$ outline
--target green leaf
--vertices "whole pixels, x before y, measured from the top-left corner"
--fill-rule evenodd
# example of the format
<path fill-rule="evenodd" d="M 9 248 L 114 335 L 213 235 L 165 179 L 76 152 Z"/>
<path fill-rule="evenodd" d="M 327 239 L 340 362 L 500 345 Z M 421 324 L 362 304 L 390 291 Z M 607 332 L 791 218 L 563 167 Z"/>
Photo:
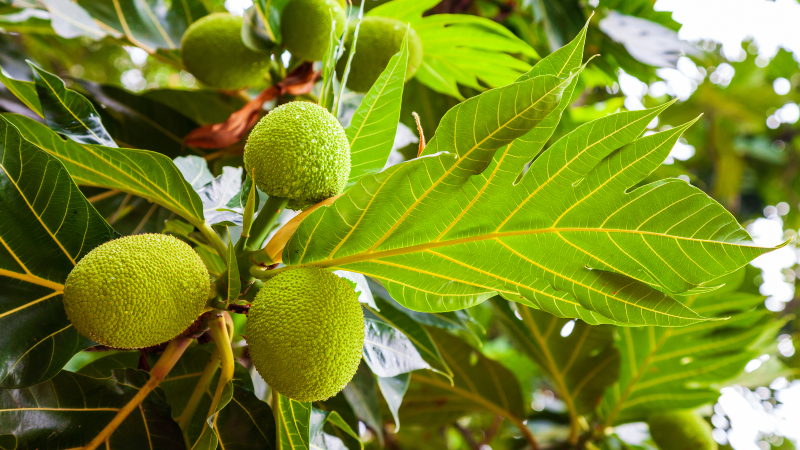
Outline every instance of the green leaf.
<path fill-rule="evenodd" d="M 444 361 L 431 337 L 423 326 L 396 308 L 394 304 L 376 296 L 375 301 L 379 309 L 365 308 L 365 317 L 372 322 L 380 321 L 402 333 L 403 340 L 412 343 L 416 351 L 416 357 L 421 356 L 430 368 L 447 377 L 453 377 L 452 373 Z M 365 360 L 376 375 L 386 377 L 392 377 L 404 372 L 397 371 L 399 367 L 408 363 L 393 366 L 394 370 L 385 370 L 390 368 L 380 365 L 381 370 L 376 371 L 371 357 L 365 356 Z M 402 363 L 406 358 L 403 352 L 403 358 L 395 363 Z M 415 368 L 422 368 L 418 360 Z M 401 358 L 399 354 L 397 358 Z"/>
<path fill-rule="evenodd" d="M 44 115 L 39 98 L 36 92 L 36 86 L 34 82 L 16 80 L 6 76 L 2 73 L 2 69 L 0 66 L 0 82 L 25 105 L 38 115 L 44 119 Z"/>
<path fill-rule="evenodd" d="M 202 201 L 189 183 L 185 181 L 181 173 L 169 158 L 161 154 L 145 150 L 123 149 L 82 144 L 69 140 L 63 140 L 54 132 L 42 124 L 22 116 L 11 114 L 7 114 L 2 116 L 19 128 L 25 138 L 59 159 L 65 166 L 77 184 L 115 189 L 138 196 L 169 209 L 182 217 L 195 226 L 202 226 L 204 221 Z"/>
<path fill-rule="evenodd" d="M 408 57 L 407 34 L 400 51 L 392 57 L 384 71 L 365 96 L 355 112 L 346 132 L 350 144 L 351 162 L 351 170 L 346 189 L 353 186 L 364 176 L 380 172 L 385 165 L 393 146 L 400 114 Z"/>
<path fill-rule="evenodd" d="M 537 157 L 523 177 L 519 177 L 528 162 L 538 154 L 563 107 L 561 92 L 574 84 L 575 58 L 560 57 L 535 70 L 538 76 L 487 92 L 458 105 L 446 114 L 423 156 L 364 178 L 329 207 L 317 208 L 300 225 L 283 251 L 286 265 L 312 265 L 357 272 L 381 280 L 393 297 L 406 307 L 424 312 L 454 310 L 478 304 L 496 293 L 562 317 L 580 318 L 589 323 L 677 326 L 706 320 L 663 292 L 680 293 L 734 270 L 771 249 L 756 246 L 730 213 L 702 192 L 680 180 L 669 180 L 631 189 L 660 165 L 688 124 L 640 138 L 646 127 L 667 105 L 648 110 L 620 113 L 582 125 L 559 140 Z M 564 57 L 578 50 L 576 45 Z"/>
<path fill-rule="evenodd" d="M 232 400 L 233 392 L 233 382 L 228 382 L 223 389 L 221 397 L 215 409 L 211 415 L 207 417 L 203 426 L 200 436 L 192 446 L 192 450 L 216 450 L 220 442 L 217 426 L 217 419 L 221 416 L 221 412 L 228 404 Z"/>
<path fill-rule="evenodd" d="M 114 418 L 119 410 L 132 399 L 147 382 L 149 377 L 146 372 L 129 369 L 114 371 L 109 378 L 96 379 L 83 375 L 63 371 L 51 380 L 25 389 L 0 391 L 0 434 L 15 434 L 18 448 L 76 448 L 87 444 Z M 151 448 L 183 450 L 183 439 L 177 424 L 172 420 L 161 388 L 155 388 L 132 414 L 128 416 L 110 437 L 105 448 L 113 450 Z"/>
<path fill-rule="evenodd" d="M 344 396 L 358 418 L 364 422 L 371 430 L 375 432 L 382 441 L 383 437 L 383 432 L 375 378 L 366 364 L 362 363 L 351 381 L 345 387 L 343 391 Z"/>
<path fill-rule="evenodd" d="M 118 236 L 85 198 L 58 160 L 22 138 L 18 130 L 0 117 L 0 236 L 0 327 L 5 337 L 0 340 L 0 388 L 18 388 L 39 383 L 56 375 L 75 353 L 91 345 L 91 341 L 77 333 L 67 318 L 62 305 L 63 285 L 68 274 L 79 260 L 94 247 Z"/>
<path fill-rule="evenodd" d="M 177 1 L 166 4 L 157 0 L 118 0 L 114 2 L 109 2 L 101 0 L 80 0 L 76 3 L 84 8 L 94 19 L 104 25 L 104 28 L 113 30 L 117 36 L 125 39 L 132 44 L 153 53 L 158 49 L 179 49 L 182 36 L 187 28 L 195 21 L 209 13 L 201 1 Z"/>
<path fill-rule="evenodd" d="M 97 112 L 89 100 L 75 91 L 66 88 L 63 81 L 59 77 L 40 68 L 29 61 L 28 63 L 32 69 L 37 93 L 47 125 L 53 130 L 65 135 L 77 142 L 83 144 L 97 144 L 112 147 L 118 146 L 105 129 Z"/>
<path fill-rule="evenodd" d="M 84 80 L 78 80 L 79 84 L 95 102 L 102 105 L 99 111 L 103 124 L 111 136 L 124 147 L 146 149 L 164 154 L 173 158 L 187 152 L 182 138 L 198 127 L 198 123 L 188 118 L 173 108 L 142 95 L 137 95 L 114 86 L 102 85 Z"/>
<path fill-rule="evenodd" d="M 312 407 L 310 403 L 296 401 L 283 396 L 273 391 L 273 396 L 277 396 L 277 401 L 273 401 L 273 405 L 277 405 L 278 409 L 277 414 L 278 418 L 279 446 L 280 450 L 308 450 L 310 447 L 310 433 L 309 429 L 310 425 Z"/>
<path fill-rule="evenodd" d="M 444 358 L 455 374 L 453 384 L 431 372 L 423 371 L 416 371 L 411 374 L 411 381 L 400 408 L 401 421 L 410 424 L 424 424 L 429 427 L 439 424 L 447 424 L 471 412 L 486 412 L 501 416 L 520 428 L 525 412 L 524 401 L 519 383 L 512 373 L 498 363 L 487 358 L 475 349 L 460 339 L 446 332 L 430 328 L 430 332 L 441 351 Z"/>
<path fill-rule="evenodd" d="M 709 317 L 730 317 L 726 320 L 705 322 L 681 328 L 646 327 L 617 329 L 616 343 L 621 356 L 619 381 L 606 391 L 600 410 L 607 426 L 645 420 L 651 412 L 675 409 L 693 409 L 702 405 L 715 402 L 719 396 L 719 385 L 741 373 L 748 362 L 762 353 L 759 347 L 768 340 L 772 340 L 784 323 L 763 307 L 763 297 L 742 292 L 729 292 L 724 288 L 719 291 L 690 297 L 684 302 L 699 313 Z M 741 272 L 727 276 L 729 282 L 737 284 L 735 278 L 744 274 Z"/>
<path fill-rule="evenodd" d="M 415 76 L 417 80 L 434 90 L 460 99 L 464 98 L 458 88 L 458 84 L 482 91 L 487 86 L 494 88 L 506 85 L 530 69 L 530 64 L 511 55 L 522 55 L 528 58 L 539 57 L 534 50 L 505 27 L 489 19 L 472 15 L 438 14 L 423 17 L 423 13 L 434 6 L 436 2 L 421 2 L 412 0 L 391 1 L 370 11 L 367 15 L 389 17 L 410 23 L 419 36 L 423 46 L 423 61 Z"/>
<path fill-rule="evenodd" d="M 503 327 L 518 345 L 536 363 L 558 394 L 559 399 L 564 402 L 571 419 L 575 423 L 579 417 L 593 410 L 606 388 L 617 380 L 619 369 L 619 354 L 613 345 L 612 326 L 607 325 L 591 326 L 582 321 L 564 319 L 521 305 L 516 305 L 516 311 L 512 311 L 512 304 L 496 297 L 492 302 L 496 315 Z M 567 337 L 562 334 L 569 330 Z"/>
<path fill-rule="evenodd" d="M 399 409 L 410 382 L 411 373 L 406 373 L 391 377 L 378 377 L 377 379 L 380 390 L 395 421 L 395 432 L 399 431 L 400 426 L 399 413 Z"/>
<path fill-rule="evenodd" d="M 81 36 L 85 36 L 96 41 L 105 37 L 107 33 L 94 21 L 89 13 L 75 2 L 68 0 L 42 0 L 42 3 L 50 13 L 51 23 L 53 28 L 58 35 L 66 39 L 71 39 Z"/>
<path fill-rule="evenodd" d="M 227 278 L 226 282 L 227 288 L 227 303 L 234 302 L 238 297 L 241 290 L 241 281 L 238 266 L 237 257 L 234 246 L 231 240 L 230 231 L 228 231 L 228 241 L 229 239 L 227 250 Z"/>
<path fill-rule="evenodd" d="M 219 414 L 216 425 L 221 448 L 228 450 L 277 450 L 275 418 L 268 404 L 257 398 L 253 392 L 241 386 L 240 382 L 234 381 L 234 387 L 233 396 L 230 402 Z"/>

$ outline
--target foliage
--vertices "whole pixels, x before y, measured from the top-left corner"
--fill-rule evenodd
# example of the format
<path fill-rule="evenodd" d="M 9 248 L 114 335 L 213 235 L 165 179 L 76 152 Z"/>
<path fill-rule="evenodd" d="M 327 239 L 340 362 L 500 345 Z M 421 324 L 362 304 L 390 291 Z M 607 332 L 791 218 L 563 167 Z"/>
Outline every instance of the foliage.
<path fill-rule="evenodd" d="M 280 18 L 288 0 L 257 0 L 244 15 L 242 42 L 271 62 L 257 84 L 234 92 L 201 87 L 180 60 L 180 40 L 190 24 L 225 7 L 217 0 L 156 1 L 39 0 L 0 7 L 0 245 L 0 448 L 318 449 L 409 448 L 628 448 L 613 430 L 663 411 L 708 409 L 727 382 L 758 383 L 741 376 L 747 363 L 774 352 L 775 337 L 795 332 L 792 315 L 770 312 L 752 282 L 751 261 L 791 243 L 791 232 L 770 247 L 755 243 L 744 227 L 768 204 L 799 202 L 794 130 L 765 128 L 762 111 L 781 105 L 771 81 L 798 68 L 784 51 L 766 68 L 748 58 L 732 65 L 737 75 L 727 83 L 701 83 L 692 96 L 676 103 L 666 96 L 642 98 L 641 109 L 614 95 L 619 69 L 651 82 L 657 74 L 643 56 L 605 32 L 601 20 L 623 13 L 675 30 L 678 25 L 647 2 L 604 1 L 594 11 L 582 2 L 365 0 L 347 8 L 351 27 L 362 15 L 395 18 L 415 30 L 422 42 L 422 63 L 412 80 L 405 80 L 409 58 L 407 39 L 365 96 L 348 91 L 335 74 L 343 37 L 333 34 L 318 74 L 298 56 L 284 52 Z M 77 333 L 65 315 L 61 298 L 67 274 L 88 251 L 113 238 L 144 232 L 170 234 L 190 244 L 208 267 L 213 285 L 205 311 L 186 332 L 159 346 L 130 351 L 105 348 Z M 269 278 L 297 266 L 323 267 L 346 279 L 359 295 L 365 322 L 364 360 L 341 393 L 320 402 L 299 402 L 271 389 L 252 367 L 244 329 L 251 302 Z M 262 193 L 243 168 L 244 141 L 256 122 L 275 106 L 297 100 L 319 102 L 343 124 L 353 165 L 343 192 L 294 215 L 284 211 L 288 200 Z M 689 139 L 698 155 L 688 161 L 665 164 L 676 145 Z M 216 149 L 190 145 L 197 129 L 231 143 Z M 775 373 L 792 378 L 798 362 L 787 357 L 775 362 Z M 783 218 L 786 228 L 798 228 L 800 216 L 794 209 Z M 695 61 L 722 66 L 714 54 L 696 52 Z M 651 58 L 670 59 L 667 51 L 652 48 Z"/>

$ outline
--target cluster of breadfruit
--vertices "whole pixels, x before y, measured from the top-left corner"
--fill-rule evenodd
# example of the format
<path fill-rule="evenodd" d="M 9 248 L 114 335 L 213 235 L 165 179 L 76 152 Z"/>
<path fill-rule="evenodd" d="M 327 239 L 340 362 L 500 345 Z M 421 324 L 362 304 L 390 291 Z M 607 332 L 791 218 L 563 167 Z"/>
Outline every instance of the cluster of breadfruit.
<path fill-rule="evenodd" d="M 207 268 L 192 247 L 178 238 L 160 234 L 143 234 L 122 237 L 97 246 L 79 261 L 66 280 L 63 297 L 66 313 L 76 330 L 99 344 L 122 349 L 143 348 L 169 341 L 183 332 L 198 319 L 216 295 Z M 317 267 L 289 267 L 268 280 L 255 297 L 247 319 L 246 334 L 251 360 L 265 381 L 278 393 L 300 401 L 316 401 L 334 396 L 353 378 L 361 359 L 365 331 L 363 313 L 356 293 L 350 283 L 325 269 Z M 296 101 L 277 107 L 260 121 L 249 136 L 245 151 L 245 166 L 259 188 L 269 195 L 288 199 L 289 208 L 301 209 L 342 192 L 350 172 L 349 144 L 342 126 L 326 109 L 313 103 Z"/>
<path fill-rule="evenodd" d="M 271 62 L 271 53 L 267 51 L 255 51 L 246 46 L 242 39 L 243 18 L 227 13 L 215 13 L 202 18 L 191 25 L 184 34 L 181 45 L 181 56 L 186 69 L 202 83 L 211 87 L 224 90 L 236 90 L 256 85 L 269 78 L 269 69 Z M 356 47 L 348 76 L 347 87 L 355 92 L 367 92 L 383 71 L 393 55 L 399 51 L 408 29 L 408 64 L 406 79 L 413 77 L 422 60 L 422 44 L 416 32 L 406 24 L 395 19 L 380 17 L 366 16 L 360 23 Z M 336 0 L 293 0 L 282 10 L 280 24 L 282 44 L 295 58 L 308 61 L 321 61 L 328 51 L 332 30 L 336 40 L 345 32 L 346 16 L 342 3 Z M 346 30 L 345 52 L 337 64 L 336 70 L 341 80 L 353 43 L 357 23 L 353 19 Z"/>

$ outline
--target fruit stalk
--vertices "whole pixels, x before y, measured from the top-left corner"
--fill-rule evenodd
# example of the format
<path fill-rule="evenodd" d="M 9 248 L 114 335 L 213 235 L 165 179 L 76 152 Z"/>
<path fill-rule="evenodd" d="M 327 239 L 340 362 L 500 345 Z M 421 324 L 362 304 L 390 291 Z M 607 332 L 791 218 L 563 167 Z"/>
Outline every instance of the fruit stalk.
<path fill-rule="evenodd" d="M 216 347 L 212 352 L 209 361 L 201 375 L 193 391 L 183 412 L 179 418 L 178 423 L 184 437 L 187 450 L 192 447 L 189 442 L 188 429 L 192 419 L 215 374 L 220 365 L 219 351 Z"/>
<path fill-rule="evenodd" d="M 283 198 L 275 196 L 270 196 L 259 214 L 253 221 L 246 248 L 250 252 L 260 250 L 263 244 L 270 232 L 275 221 L 286 206 L 289 200 L 288 198 Z"/>
<path fill-rule="evenodd" d="M 221 370 L 215 393 L 208 413 L 206 417 L 209 417 L 215 413 L 220 400 L 226 386 L 233 379 L 234 369 L 234 359 L 228 332 L 228 328 L 224 316 L 220 316 L 210 321 L 210 332 L 220 356 L 221 366 Z M 203 430 L 209 425 L 206 420 Z"/>
<path fill-rule="evenodd" d="M 90 443 L 85 446 L 83 450 L 93 450 L 107 440 L 111 435 L 122 423 L 160 383 L 167 375 L 177 362 L 186 349 L 192 341 L 192 339 L 181 335 L 171 341 L 155 365 L 150 372 L 150 379 L 139 391 L 117 414 Z"/>
<path fill-rule="evenodd" d="M 203 223 L 202 225 L 198 225 L 199 230 L 201 231 L 203 235 L 207 238 L 218 254 L 223 260 L 227 262 L 227 255 L 226 246 L 222 240 L 216 232 L 207 224 Z"/>

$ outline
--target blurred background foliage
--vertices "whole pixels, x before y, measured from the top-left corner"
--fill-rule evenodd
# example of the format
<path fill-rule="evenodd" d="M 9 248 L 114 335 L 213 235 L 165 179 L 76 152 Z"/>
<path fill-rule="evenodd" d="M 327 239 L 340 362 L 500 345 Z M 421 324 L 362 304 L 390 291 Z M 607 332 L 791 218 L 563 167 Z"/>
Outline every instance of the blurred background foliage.
<path fill-rule="evenodd" d="M 645 183 L 669 177 L 685 178 L 727 207 L 761 244 L 772 245 L 794 235 L 800 227 L 800 65 L 790 46 L 766 45 L 753 35 L 736 46 L 712 36 L 684 41 L 680 23 L 670 7 L 681 2 L 642 0 L 443 0 L 424 13 L 477 15 L 501 24 L 543 56 L 569 42 L 589 20 L 585 57 L 596 56 L 585 70 L 555 138 L 579 125 L 619 110 L 652 107 L 678 97 L 679 101 L 649 126 L 654 132 L 702 116 L 685 134 L 666 162 Z M 140 16 L 130 16 L 133 32 L 120 32 L 120 24 L 109 19 L 110 0 L 0 0 L 0 64 L 4 75 L 19 80 L 33 80 L 28 60 L 66 80 L 67 85 L 94 101 L 105 125 L 119 145 L 151 149 L 173 157 L 197 154 L 208 160 L 214 177 L 227 165 L 240 166 L 242 143 L 210 152 L 185 145 L 182 138 L 198 126 L 222 122 L 267 86 L 255 86 L 244 92 L 217 92 L 203 87 L 182 67 L 177 50 L 186 23 L 173 17 L 177 13 L 201 14 L 228 10 L 242 15 L 250 5 L 248 0 L 204 0 L 187 11 L 170 0 L 136 0 L 131 5 L 149 5 L 169 26 L 160 34 L 148 28 Z M 398 415 L 401 432 L 396 433 L 393 409 L 377 391 L 374 376 L 357 377 L 346 392 L 318 406 L 335 408 L 360 431 L 368 447 L 452 449 L 524 448 L 526 440 L 496 411 L 499 403 L 531 430 L 544 448 L 570 448 L 564 441 L 575 431 L 563 390 L 551 372 L 503 327 L 503 315 L 521 314 L 488 301 L 467 311 L 422 320 L 456 376 L 452 387 L 430 371 L 414 371 Z M 739 292 L 764 295 L 756 308 L 779 325 L 758 343 L 741 376 L 710 385 L 722 397 L 704 407 L 718 443 L 738 449 L 790 448 L 800 432 L 800 384 L 791 382 L 800 374 L 796 315 L 795 279 L 800 274 L 794 245 L 756 260 L 740 273 Z M 187 239 L 198 239 L 167 211 L 138 198 L 87 188 L 87 197 L 121 234 L 168 230 Z M 417 127 L 410 112 L 419 113 L 423 134 L 430 139 L 442 115 L 460 100 L 412 79 L 406 86 L 394 161 L 416 157 Z M 652 448 L 644 425 L 634 423 L 611 429 L 601 441 L 581 444 L 588 448 L 619 449 Z M 0 86 L 0 110 L 41 120 L 6 88 Z M 609 329 L 588 357 L 593 358 L 623 337 Z M 579 325 L 566 320 L 554 331 L 568 337 Z M 468 98 L 487 86 L 458 86 L 459 95 Z M 384 5 L 387 0 L 365 0 L 365 11 Z M 358 394 L 368 400 L 359 410 L 349 398 Z M 794 432 L 777 426 L 783 420 L 796 420 Z M 489 372 L 501 377 L 496 391 L 488 380 Z M 72 363 L 76 371 L 92 358 L 83 356 Z M 520 60 L 533 65 L 537 59 L 518 54 Z M 726 21 L 722 10 L 710 21 Z M 768 2 L 755 0 L 748 2 L 764 8 Z M 583 423 L 584 430 L 603 423 Z M 460 335 L 457 340 L 441 328 Z"/>

